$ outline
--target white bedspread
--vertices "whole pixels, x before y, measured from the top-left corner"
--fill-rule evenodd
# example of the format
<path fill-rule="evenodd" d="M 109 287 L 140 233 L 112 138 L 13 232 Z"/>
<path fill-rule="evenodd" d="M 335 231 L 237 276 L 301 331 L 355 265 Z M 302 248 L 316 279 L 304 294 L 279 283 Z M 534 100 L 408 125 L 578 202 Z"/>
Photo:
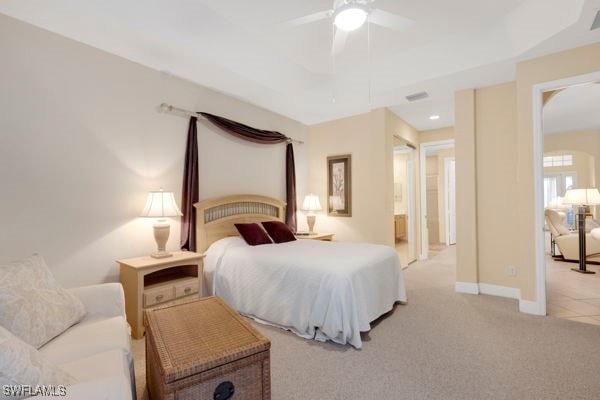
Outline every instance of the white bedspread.
<path fill-rule="evenodd" d="M 239 312 L 263 322 L 289 329 L 300 336 L 324 341 L 331 340 L 341 344 L 349 343 L 359 349 L 362 345 L 360 332 L 369 330 L 371 321 L 392 309 L 394 302 L 406 302 L 406 292 L 400 262 L 396 251 L 391 247 L 371 244 L 330 242 L 311 240 L 299 240 L 287 243 L 252 246 L 247 245 L 241 237 L 231 237 L 217 241 L 207 250 L 204 262 L 204 274 L 208 293 L 218 295 Z"/>

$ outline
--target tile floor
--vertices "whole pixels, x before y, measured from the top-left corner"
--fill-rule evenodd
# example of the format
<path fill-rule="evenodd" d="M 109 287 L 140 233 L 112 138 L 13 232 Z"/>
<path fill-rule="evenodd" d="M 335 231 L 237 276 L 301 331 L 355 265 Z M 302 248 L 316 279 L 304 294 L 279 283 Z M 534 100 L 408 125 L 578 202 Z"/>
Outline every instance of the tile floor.
<path fill-rule="evenodd" d="M 580 274 L 570 269 L 579 267 L 577 263 L 557 261 L 548 255 L 546 265 L 547 299 L 547 314 L 554 317 L 567 319 L 591 324 L 600 325 L 600 265 L 587 265 L 587 269 L 597 272 L 594 274 Z"/>

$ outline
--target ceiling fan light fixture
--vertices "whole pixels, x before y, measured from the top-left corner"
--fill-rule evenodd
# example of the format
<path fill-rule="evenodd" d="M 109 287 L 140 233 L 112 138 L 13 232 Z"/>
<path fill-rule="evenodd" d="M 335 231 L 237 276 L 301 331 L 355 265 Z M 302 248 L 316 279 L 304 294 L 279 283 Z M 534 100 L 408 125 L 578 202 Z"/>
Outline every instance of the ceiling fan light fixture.
<path fill-rule="evenodd" d="M 353 31 L 361 27 L 366 21 L 368 13 L 367 7 L 365 5 L 358 3 L 352 3 L 339 7 L 335 12 L 334 19 L 334 23 L 337 28 L 346 31 Z"/>

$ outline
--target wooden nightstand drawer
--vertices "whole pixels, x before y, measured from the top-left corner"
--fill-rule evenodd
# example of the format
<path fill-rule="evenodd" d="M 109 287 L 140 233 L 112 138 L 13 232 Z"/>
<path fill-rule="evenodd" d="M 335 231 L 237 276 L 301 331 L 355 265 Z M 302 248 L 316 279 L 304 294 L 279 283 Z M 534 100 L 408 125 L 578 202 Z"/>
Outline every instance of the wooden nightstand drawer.
<path fill-rule="evenodd" d="M 120 279 L 124 289 L 127 319 L 132 328 L 132 336 L 138 340 L 144 336 L 143 316 L 143 310 L 171 303 L 184 302 L 200 296 L 200 290 L 202 282 L 202 261 L 204 255 L 188 251 L 175 251 L 170 257 L 158 258 L 147 256 L 118 260 L 120 267 Z"/>
<path fill-rule="evenodd" d="M 174 290 L 173 286 L 162 287 L 164 288 L 151 289 L 145 290 L 143 295 L 144 297 L 144 307 L 148 307 L 171 300 L 175 298 L 174 294 Z"/>
<path fill-rule="evenodd" d="M 196 278 L 192 278 L 184 281 L 175 285 L 175 297 L 177 298 L 187 296 L 193 294 L 198 293 L 199 289 L 198 282 Z"/>

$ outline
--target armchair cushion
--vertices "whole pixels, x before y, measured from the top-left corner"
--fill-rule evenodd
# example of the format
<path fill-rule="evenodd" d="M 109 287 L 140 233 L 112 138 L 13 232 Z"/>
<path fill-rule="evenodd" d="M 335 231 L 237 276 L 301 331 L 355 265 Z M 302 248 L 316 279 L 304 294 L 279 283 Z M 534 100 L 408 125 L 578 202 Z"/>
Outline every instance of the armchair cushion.
<path fill-rule="evenodd" d="M 106 317 L 125 316 L 125 301 L 122 287 L 120 283 L 105 283 L 68 289 L 68 291 L 78 297 L 85 306 L 87 313 L 84 320 L 100 317 Z"/>
<path fill-rule="evenodd" d="M 48 359 L 57 364 L 63 364 L 83 357 L 113 349 L 119 349 L 132 362 L 132 356 L 130 348 L 130 340 L 127 322 L 123 316 L 106 318 L 84 321 L 74 326 L 42 347 L 39 351 L 45 355 Z"/>
<path fill-rule="evenodd" d="M 579 237 L 578 233 L 573 233 L 568 235 L 562 235 L 556 238 L 555 241 L 564 259 L 576 261 L 579 260 Z M 594 261 L 600 253 L 600 241 L 592 237 L 592 234 L 589 233 L 585 235 L 586 237 L 586 258 L 590 261 L 590 257 L 595 256 Z"/>
<path fill-rule="evenodd" d="M 68 386 L 77 382 L 75 378 L 65 371 L 47 360 L 38 350 L 16 337 L 10 332 L 0 325 L 0 387 L 5 388 L 5 385 L 13 385 L 17 386 L 26 385 L 30 386 L 34 388 L 40 385 Z M 31 393 L 16 394 L 10 398 L 18 398 L 28 397 Z"/>
<path fill-rule="evenodd" d="M 22 260 L 0 265 L 0 320 L 0 324 L 10 331 L 15 335 L 36 348 L 40 348 L 44 344 L 83 318 L 86 312 L 84 305 L 75 295 L 60 287 L 52 275 L 41 256 L 35 255 Z"/>
<path fill-rule="evenodd" d="M 118 399 L 123 400 L 132 398 L 132 386 L 129 362 L 123 352 L 118 349 L 114 349 L 98 353 L 69 362 L 61 365 L 61 368 L 70 373 L 77 379 L 78 383 L 67 388 L 68 399 Z"/>

